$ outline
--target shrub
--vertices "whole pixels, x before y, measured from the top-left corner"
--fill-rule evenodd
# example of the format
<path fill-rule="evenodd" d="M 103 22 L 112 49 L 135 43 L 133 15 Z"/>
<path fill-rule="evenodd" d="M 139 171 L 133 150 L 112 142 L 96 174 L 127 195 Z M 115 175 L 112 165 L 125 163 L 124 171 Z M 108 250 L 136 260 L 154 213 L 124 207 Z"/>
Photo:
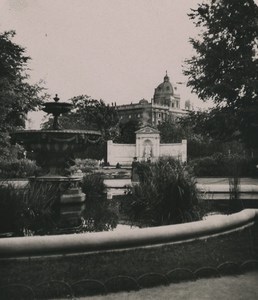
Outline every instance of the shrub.
<path fill-rule="evenodd" d="M 83 177 L 82 184 L 82 192 L 86 194 L 86 198 L 89 197 L 98 196 L 102 196 L 106 195 L 105 193 L 106 187 L 104 183 L 104 179 L 102 178 L 101 174 L 95 173 L 97 174 L 92 174 L 86 175 Z"/>
<path fill-rule="evenodd" d="M 0 233 L 14 232 L 18 235 L 22 235 L 23 229 L 23 219 L 24 203 L 20 200 L 24 198 L 23 197 L 24 190 L 16 189 L 13 185 L 5 183 L 6 182 L 1 182 L 0 185 Z"/>
<path fill-rule="evenodd" d="M 91 173 L 98 165 L 98 161 L 93 159 L 75 159 L 75 165 L 71 167 L 70 167 L 69 171 L 72 172 L 72 173 L 77 171 L 80 170 L 84 173 Z"/>
<path fill-rule="evenodd" d="M 189 163 L 192 168 L 195 176 L 224 176 L 228 177 L 241 176 L 252 177 L 257 176 L 257 171 L 256 167 L 258 160 L 254 159 L 247 158 L 243 155 L 235 154 L 229 156 L 221 153 L 216 153 L 211 156 L 201 158 L 193 160 Z"/>
<path fill-rule="evenodd" d="M 11 178 L 25 178 L 30 176 L 34 176 L 40 169 L 36 164 L 36 162 L 28 159 L 14 159 L 12 160 L 0 160 L 0 178 L 6 178 L 4 179 Z"/>
<path fill-rule="evenodd" d="M 39 182 L 35 181 L 30 183 L 24 193 L 22 201 L 23 201 L 25 209 L 24 212 L 24 226 L 26 231 L 31 232 L 37 234 L 46 234 L 50 233 L 57 227 L 58 217 L 58 204 L 60 199 L 61 191 L 63 192 L 67 188 L 60 183 L 52 183 Z"/>
<path fill-rule="evenodd" d="M 139 222 L 143 222 L 147 225 L 162 225 L 186 222 L 200 219 L 203 213 L 198 205 L 199 197 L 194 178 L 188 173 L 185 166 L 184 166 L 178 161 L 171 158 L 164 158 L 153 164 L 145 163 L 139 163 L 137 168 L 139 177 L 139 184 L 132 187 L 127 196 L 128 203 L 126 205 L 127 214 L 129 213 L 132 220 Z"/>
<path fill-rule="evenodd" d="M 45 234 L 51 232 L 56 226 L 57 217 L 55 208 L 60 196 L 60 186 L 51 184 L 48 185 L 38 182 L 28 184 L 25 188 L 21 189 L 5 182 L 0 183 L 0 232 L 12 232 L 16 235 Z"/>

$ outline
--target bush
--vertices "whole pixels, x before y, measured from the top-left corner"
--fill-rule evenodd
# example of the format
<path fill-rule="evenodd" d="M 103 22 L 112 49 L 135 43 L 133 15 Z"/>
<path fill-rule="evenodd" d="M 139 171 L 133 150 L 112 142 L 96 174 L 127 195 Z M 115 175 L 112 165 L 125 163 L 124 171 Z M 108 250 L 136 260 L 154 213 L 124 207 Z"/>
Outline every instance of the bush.
<path fill-rule="evenodd" d="M 216 153 L 211 156 L 201 158 L 193 160 L 188 164 L 192 167 L 193 173 L 197 176 L 217 176 L 232 177 L 236 176 L 240 177 L 253 177 L 257 176 L 258 171 L 256 167 L 258 160 L 256 159 L 250 159 L 238 154 L 235 154 L 230 156 L 220 153 Z"/>
<path fill-rule="evenodd" d="M 24 226 L 26 231 L 37 234 L 48 234 L 55 230 L 57 226 L 58 222 L 58 206 L 60 199 L 61 192 L 69 187 L 61 183 L 52 183 L 39 182 L 35 181 L 28 184 L 22 199 L 25 208 L 24 215 Z"/>
<path fill-rule="evenodd" d="M 28 159 L 14 159 L 12 160 L 0 160 L 0 178 L 5 178 L 3 179 L 12 178 L 25 178 L 30 176 L 34 176 L 40 169 L 36 164 L 36 162 Z"/>
<path fill-rule="evenodd" d="M 137 167 L 137 172 L 139 176 L 139 184 L 132 187 L 127 195 L 126 212 L 133 221 L 145 223 L 147 225 L 154 225 L 156 226 L 186 222 L 200 219 L 203 213 L 198 205 L 199 197 L 194 178 L 187 172 L 185 165 L 184 167 L 179 161 L 170 158 L 164 158 L 153 164 L 145 163 L 139 163 Z"/>
<path fill-rule="evenodd" d="M 18 235 L 23 235 L 23 220 L 24 204 L 21 200 L 23 199 L 23 195 L 24 191 L 19 189 L 16 189 L 13 185 L 5 183 L 6 182 L 1 182 L 0 185 L 0 233 L 14 232 Z"/>
<path fill-rule="evenodd" d="M 106 187 L 104 183 L 104 180 L 101 175 L 102 174 L 94 174 L 86 175 L 83 177 L 82 184 L 82 192 L 86 194 L 86 198 L 89 197 L 91 197 L 95 195 L 102 196 L 107 194 L 105 193 Z"/>
<path fill-rule="evenodd" d="M 69 171 L 72 172 L 72 173 L 77 171 L 80 170 L 84 173 L 91 173 L 98 165 L 98 161 L 93 159 L 75 159 L 75 165 L 71 167 L 70 167 Z"/>
<path fill-rule="evenodd" d="M 56 226 L 57 217 L 55 207 L 58 202 L 60 195 L 60 184 L 51 184 L 47 185 L 43 183 L 37 182 L 28 184 L 25 188 L 21 189 L 5 182 L 1 182 L 0 187 L 0 232 L 12 232 L 16 235 L 46 234 L 51 232 Z"/>

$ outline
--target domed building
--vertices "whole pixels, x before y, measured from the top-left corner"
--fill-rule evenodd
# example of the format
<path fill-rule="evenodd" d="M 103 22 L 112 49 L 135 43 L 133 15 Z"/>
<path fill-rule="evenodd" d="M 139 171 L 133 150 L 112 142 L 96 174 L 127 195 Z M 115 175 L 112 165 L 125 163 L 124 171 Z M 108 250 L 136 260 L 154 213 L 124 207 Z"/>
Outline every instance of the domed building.
<path fill-rule="evenodd" d="M 165 78 L 164 76 L 164 81 L 160 84 L 159 84 L 157 88 L 155 88 L 154 96 L 153 100 L 153 104 L 164 106 L 167 106 L 171 108 L 180 108 L 180 95 L 175 93 L 176 89 L 176 87 L 173 87 L 167 74 L 167 72 Z"/>
<path fill-rule="evenodd" d="M 142 99 L 137 103 L 133 103 L 125 105 L 121 105 L 117 106 L 117 110 L 121 120 L 121 122 L 126 122 L 132 119 L 137 119 L 143 123 L 155 126 L 167 120 L 173 120 L 179 116 L 183 116 L 189 112 L 180 108 L 180 96 L 177 92 L 177 88 L 170 81 L 170 79 L 166 72 L 163 82 L 158 85 L 154 92 L 154 95 L 150 103 L 147 99 Z"/>

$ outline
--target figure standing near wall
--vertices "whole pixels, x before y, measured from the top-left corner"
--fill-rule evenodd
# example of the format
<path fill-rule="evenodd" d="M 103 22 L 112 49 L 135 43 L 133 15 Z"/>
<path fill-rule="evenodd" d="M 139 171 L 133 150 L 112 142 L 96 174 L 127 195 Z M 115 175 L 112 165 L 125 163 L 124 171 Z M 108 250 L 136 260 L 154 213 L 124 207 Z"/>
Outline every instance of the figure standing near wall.
<path fill-rule="evenodd" d="M 137 157 L 134 157 L 134 159 L 132 163 L 131 177 L 131 181 L 134 182 L 138 182 L 139 180 L 139 176 L 137 172 L 137 168 L 139 163 L 137 160 Z"/>

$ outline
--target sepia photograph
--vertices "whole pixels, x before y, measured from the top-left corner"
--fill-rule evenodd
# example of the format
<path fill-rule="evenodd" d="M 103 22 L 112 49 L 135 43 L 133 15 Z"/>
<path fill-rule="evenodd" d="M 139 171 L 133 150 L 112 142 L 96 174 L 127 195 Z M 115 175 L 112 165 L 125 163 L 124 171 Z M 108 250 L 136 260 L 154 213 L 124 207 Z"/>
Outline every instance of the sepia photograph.
<path fill-rule="evenodd" d="M 0 300 L 64 299 L 85 300 L 203 300 L 219 300 L 258 299 L 258 11 L 258 0 L 13 0 L 0 0 Z"/>

